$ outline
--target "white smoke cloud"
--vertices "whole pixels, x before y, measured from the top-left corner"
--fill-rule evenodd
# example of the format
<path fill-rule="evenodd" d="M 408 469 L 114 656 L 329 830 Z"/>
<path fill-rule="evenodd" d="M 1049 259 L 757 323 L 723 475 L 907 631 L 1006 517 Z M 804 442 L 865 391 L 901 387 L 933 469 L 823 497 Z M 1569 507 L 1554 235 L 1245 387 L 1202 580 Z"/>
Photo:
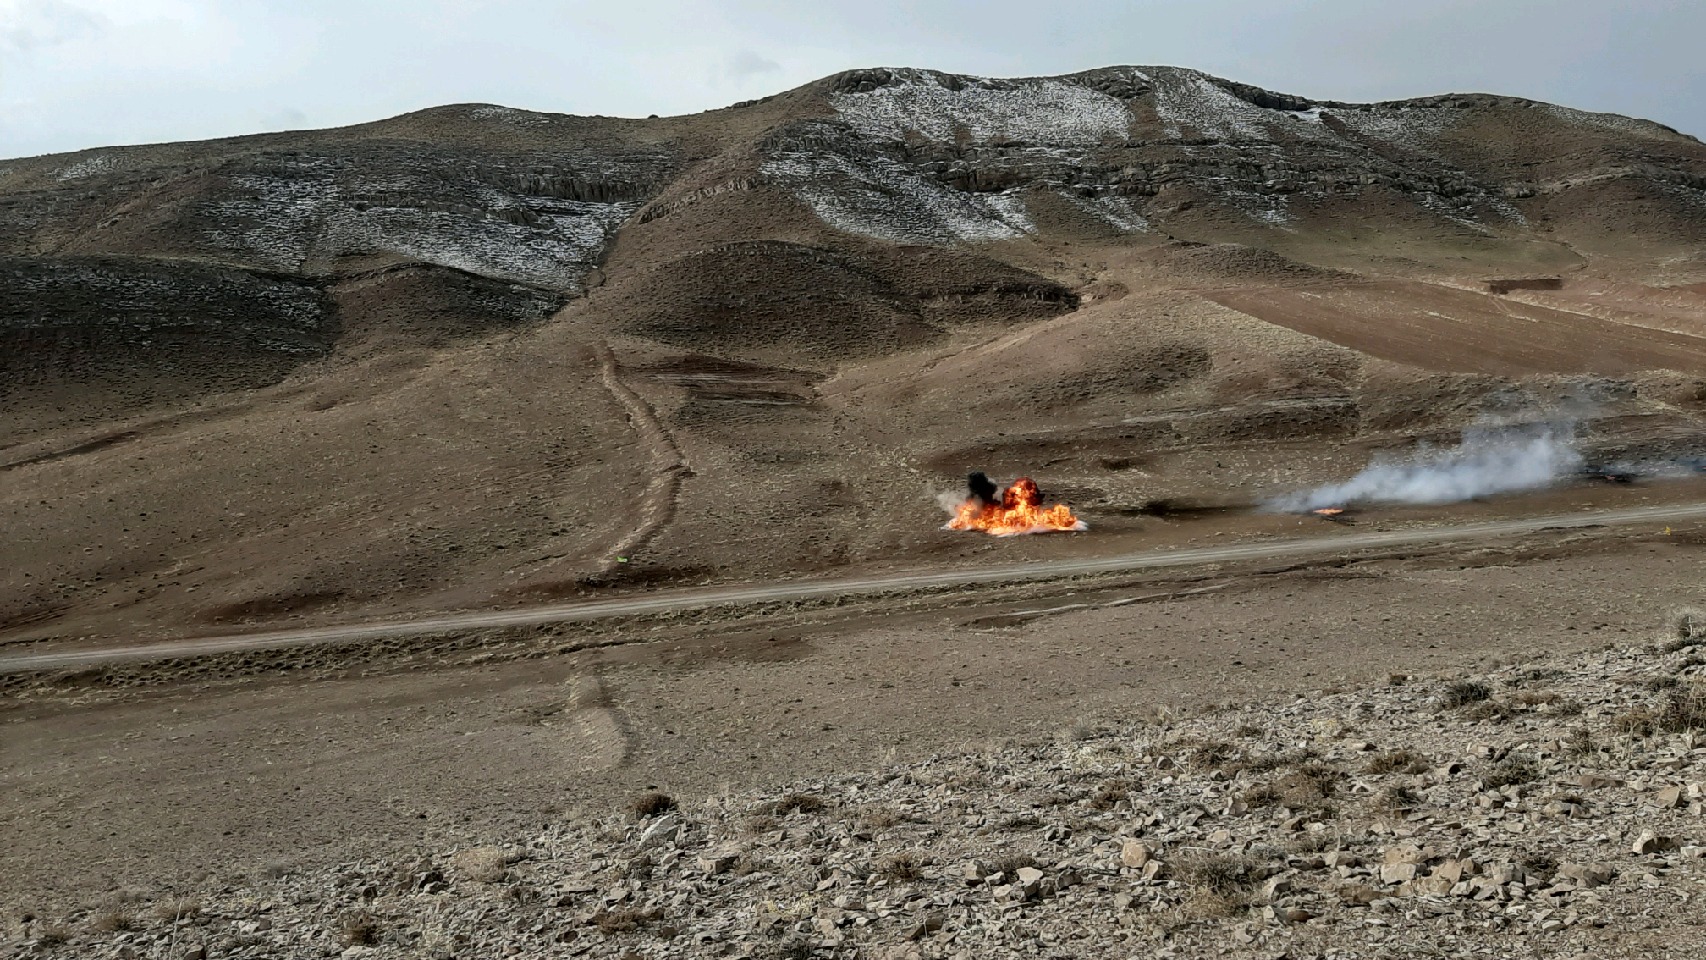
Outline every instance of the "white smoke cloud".
<path fill-rule="evenodd" d="M 1296 512 L 1361 503 L 1438 504 L 1456 502 L 1484 496 L 1546 487 L 1581 468 L 1584 460 L 1574 444 L 1574 424 L 1545 424 L 1519 427 L 1473 428 L 1465 430 L 1459 447 L 1445 449 L 1424 446 L 1407 459 L 1377 455 L 1367 467 L 1348 480 L 1280 498 L 1268 504 L 1272 510 Z"/>

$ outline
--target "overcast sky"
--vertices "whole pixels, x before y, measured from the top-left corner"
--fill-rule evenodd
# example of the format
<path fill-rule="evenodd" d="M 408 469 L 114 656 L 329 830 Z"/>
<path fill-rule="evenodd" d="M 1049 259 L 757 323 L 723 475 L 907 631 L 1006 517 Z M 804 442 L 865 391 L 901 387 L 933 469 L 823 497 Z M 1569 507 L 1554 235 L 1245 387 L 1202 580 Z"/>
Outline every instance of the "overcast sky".
<path fill-rule="evenodd" d="M 545 111 L 631 116 L 693 112 L 786 89 L 846 68 L 901 64 L 994 76 L 1055 74 L 1113 64 L 1173 64 L 1320 99 L 1369 100 L 1469 91 L 1504 93 L 1652 119 L 1706 137 L 1706 0 L 1319 0 L 1287 3 L 1282 0 L 981 0 L 840 0 L 395 0 L 0 0 L 0 157 L 361 122 L 448 102 L 490 102 Z"/>

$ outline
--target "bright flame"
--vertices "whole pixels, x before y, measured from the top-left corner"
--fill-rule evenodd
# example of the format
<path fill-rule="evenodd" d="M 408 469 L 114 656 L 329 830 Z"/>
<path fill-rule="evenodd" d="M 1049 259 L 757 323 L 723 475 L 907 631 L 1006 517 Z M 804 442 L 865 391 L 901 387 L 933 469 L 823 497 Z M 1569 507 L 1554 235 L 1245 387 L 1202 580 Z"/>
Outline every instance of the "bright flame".
<path fill-rule="evenodd" d="M 1321 508 L 1311 511 L 1313 514 L 1324 517 L 1333 517 L 1341 515 L 1345 512 L 1344 508 Z"/>
<path fill-rule="evenodd" d="M 1061 504 L 1046 508 L 1041 506 L 1041 494 L 1035 482 L 1028 478 L 1018 478 L 1002 492 L 999 502 L 986 503 L 976 497 L 968 499 L 957 508 L 955 517 L 946 525 L 946 529 L 982 531 L 997 536 L 1063 531 L 1084 531 L 1088 526 L 1075 516 L 1067 505 Z"/>

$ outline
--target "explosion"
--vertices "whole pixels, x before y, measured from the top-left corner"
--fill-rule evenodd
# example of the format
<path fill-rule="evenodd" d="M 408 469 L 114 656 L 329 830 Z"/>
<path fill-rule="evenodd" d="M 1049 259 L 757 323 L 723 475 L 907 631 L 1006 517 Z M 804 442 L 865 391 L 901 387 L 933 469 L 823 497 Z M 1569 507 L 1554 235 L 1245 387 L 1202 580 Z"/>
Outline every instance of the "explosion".
<path fill-rule="evenodd" d="M 946 524 L 946 529 L 982 531 L 995 536 L 1011 536 L 1020 534 L 1088 530 L 1087 525 L 1076 517 L 1068 506 L 1060 504 L 1045 508 L 1041 505 L 1042 494 L 1036 483 L 1029 478 L 1019 478 L 1004 489 L 1000 489 L 982 473 L 972 473 L 967 480 L 971 495 L 954 509 L 955 517 Z"/>

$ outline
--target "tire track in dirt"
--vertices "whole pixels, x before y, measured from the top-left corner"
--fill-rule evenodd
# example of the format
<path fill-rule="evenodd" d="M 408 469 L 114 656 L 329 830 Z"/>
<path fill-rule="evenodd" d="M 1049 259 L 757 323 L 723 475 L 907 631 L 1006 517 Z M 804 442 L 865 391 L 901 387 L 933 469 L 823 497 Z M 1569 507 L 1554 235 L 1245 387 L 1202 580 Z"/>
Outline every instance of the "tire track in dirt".
<path fill-rule="evenodd" d="M 639 524 L 610 548 L 599 566 L 601 572 L 607 572 L 653 539 L 674 517 L 682 480 L 691 474 L 691 469 L 683 453 L 658 418 L 648 402 L 621 380 L 615 354 L 607 343 L 600 342 L 597 348 L 603 384 L 625 409 L 629 421 L 649 451 L 651 461 L 650 478 L 641 499 Z"/>
<path fill-rule="evenodd" d="M 620 766 L 627 761 L 632 747 L 631 734 L 619 711 L 612 703 L 602 678 L 591 673 L 573 678 L 570 696 L 564 711 L 570 736 L 568 744 L 577 767 L 583 771 L 606 771 Z"/>

